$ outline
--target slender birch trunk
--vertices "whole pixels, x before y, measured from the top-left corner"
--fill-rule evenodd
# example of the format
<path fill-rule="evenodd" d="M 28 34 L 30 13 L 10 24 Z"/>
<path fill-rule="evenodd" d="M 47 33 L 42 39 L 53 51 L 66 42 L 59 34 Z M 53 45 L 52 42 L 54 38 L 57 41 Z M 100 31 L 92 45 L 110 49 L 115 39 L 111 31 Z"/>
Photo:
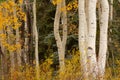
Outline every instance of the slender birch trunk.
<path fill-rule="evenodd" d="M 37 80 L 39 80 L 40 77 L 39 72 L 40 72 L 39 69 L 40 69 L 39 66 L 39 61 L 38 48 L 38 34 L 37 27 L 36 23 L 37 25 L 36 18 L 36 0 L 34 0 L 33 5 L 33 19 L 34 17 L 33 21 L 33 25 L 35 38 L 35 52 L 36 66 L 36 74 Z"/>
<path fill-rule="evenodd" d="M 100 80 L 103 80 L 104 75 L 105 71 L 106 60 L 107 46 L 107 35 L 108 29 L 109 15 L 109 7 L 108 0 L 100 0 L 101 5 L 102 9 L 101 15 L 100 18 L 100 40 L 99 47 L 100 45 L 99 50 L 98 65 L 99 72 L 99 76 Z"/>
<path fill-rule="evenodd" d="M 27 62 L 31 63 L 29 64 L 33 63 L 33 56 L 31 55 L 33 51 L 33 47 L 34 49 L 33 44 L 33 39 L 35 38 L 34 35 L 35 37 L 34 33 L 34 29 L 32 25 L 34 24 L 30 22 L 33 22 L 33 17 L 32 19 L 31 12 L 32 12 L 31 9 L 32 11 L 30 4 L 30 0 L 25 0 L 26 4 L 26 10 L 27 22 L 28 35 L 27 33 L 28 40 L 28 43 L 30 43 L 26 46 L 28 46 L 27 61 Z M 27 43 L 27 38 L 26 41 Z"/>
<path fill-rule="evenodd" d="M 29 42 L 28 36 L 27 36 L 26 37 L 27 34 L 28 35 L 28 32 L 27 21 L 25 21 L 25 32 L 26 35 L 25 34 L 25 37 L 24 48 L 24 52 L 25 52 L 23 56 L 25 63 L 27 63 L 27 58 L 28 48 L 28 43 L 29 45 L 28 41 Z"/>
<path fill-rule="evenodd" d="M 97 63 L 96 56 L 96 52 L 95 47 L 96 49 L 95 45 L 96 47 L 96 26 L 97 28 L 96 21 L 96 6 L 97 0 L 89 0 L 88 4 L 89 2 L 88 7 L 88 27 L 89 25 L 88 30 L 89 30 L 88 35 L 88 47 L 87 51 L 89 64 L 89 70 L 90 68 L 89 74 L 91 78 L 96 78 L 97 74 Z"/>
<path fill-rule="evenodd" d="M 25 27 L 25 37 L 24 48 L 24 52 L 25 52 L 23 56 L 25 63 L 28 63 L 28 59 L 27 55 L 29 50 L 28 43 L 29 45 L 29 37 L 28 36 L 29 32 L 27 31 L 29 31 L 28 26 L 28 17 L 27 19 L 28 13 L 28 9 L 29 11 L 28 5 L 29 1 L 27 0 L 25 0 L 26 7 L 27 11 L 26 14 L 27 12 L 26 17 L 27 20 L 25 22 L 24 29 Z"/>
<path fill-rule="evenodd" d="M 62 0 L 62 4 L 61 2 L 62 5 L 61 5 L 64 9 L 64 11 L 62 11 L 62 21 L 63 23 L 62 22 L 63 28 L 63 35 L 62 42 L 64 54 L 65 55 L 66 46 L 67 38 L 67 15 L 66 4 L 65 0 Z"/>
<path fill-rule="evenodd" d="M 60 21 L 61 9 L 61 2 L 56 4 L 58 5 L 57 6 L 55 15 L 54 28 L 54 34 L 56 42 L 58 49 L 59 61 L 60 67 L 60 71 L 64 71 L 65 64 L 64 63 L 64 51 L 61 38 L 59 32 L 59 25 Z"/>
<path fill-rule="evenodd" d="M 79 11 L 79 45 L 80 55 L 81 69 L 83 74 L 83 78 L 86 80 L 88 80 L 88 69 L 87 60 L 86 47 L 86 31 L 88 30 L 85 30 L 87 26 L 86 18 L 85 9 L 85 0 L 79 0 L 79 8 L 78 6 L 79 10 L 78 13 Z"/>

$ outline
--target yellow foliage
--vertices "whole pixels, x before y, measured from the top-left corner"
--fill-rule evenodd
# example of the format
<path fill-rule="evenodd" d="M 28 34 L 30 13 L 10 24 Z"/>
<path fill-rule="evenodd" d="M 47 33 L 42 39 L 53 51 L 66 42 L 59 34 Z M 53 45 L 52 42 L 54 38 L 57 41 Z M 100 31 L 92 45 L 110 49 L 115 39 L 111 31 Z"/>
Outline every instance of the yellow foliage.
<path fill-rule="evenodd" d="M 75 80 L 79 79 L 82 75 L 80 71 L 80 65 L 79 60 L 80 62 L 79 58 L 80 60 L 79 56 L 80 58 L 79 53 L 79 51 L 75 51 L 75 49 L 73 49 L 71 53 L 73 55 L 71 59 L 66 59 L 65 62 L 66 66 L 65 67 L 65 71 L 63 72 L 59 72 L 59 76 L 58 74 L 60 80 Z"/>
<path fill-rule="evenodd" d="M 54 5 L 58 4 L 62 2 L 62 0 L 52 0 L 53 5 Z"/>
<path fill-rule="evenodd" d="M 68 11 L 75 9 L 79 8 L 78 7 L 78 2 L 79 1 L 75 0 L 70 2 L 64 7 L 61 7 L 61 11 L 65 11 L 65 7 Z M 62 2 L 62 0 L 52 0 L 52 4 L 54 5 L 58 4 Z"/>
<path fill-rule="evenodd" d="M 22 10 L 20 6 L 12 0 L 7 0 L 9 1 L 2 2 L 0 5 L 0 33 L 1 31 L 0 36 L 0 40 L 2 44 L 7 50 L 11 52 L 15 51 L 15 50 L 20 48 L 21 46 L 20 44 L 10 43 L 9 44 L 8 40 L 11 42 L 15 42 L 16 40 L 15 36 L 17 35 L 10 32 L 12 32 L 20 27 L 21 27 L 22 21 L 25 21 L 26 20 L 25 15 L 25 14 Z M 23 0 L 19 0 L 19 4 L 22 4 Z M 6 33 L 2 32 L 4 31 L 7 31 L 7 36 Z"/>
<path fill-rule="evenodd" d="M 73 0 L 75 1 L 70 2 L 66 7 L 68 11 L 75 9 L 79 8 L 78 7 L 78 1 L 77 0 Z"/>
<path fill-rule="evenodd" d="M 77 51 L 74 49 L 68 54 L 74 55 L 70 58 L 65 60 L 65 70 L 61 72 L 57 69 L 55 69 L 52 67 L 50 66 L 53 65 L 53 61 L 51 57 L 46 59 L 45 61 L 41 62 L 40 67 L 40 79 L 38 80 L 77 80 L 81 79 L 84 80 L 83 78 L 83 74 L 81 72 L 80 60 L 80 58 L 79 51 Z M 19 70 L 10 70 L 12 74 L 11 75 L 10 74 L 11 78 L 10 80 L 36 80 L 36 75 L 35 77 L 36 73 L 35 74 L 36 70 L 34 65 L 35 65 L 34 63 L 31 67 L 30 65 L 21 66 L 17 69 Z M 120 60 L 116 60 L 116 65 L 117 65 L 119 66 L 115 69 L 116 75 L 114 78 L 113 75 L 112 71 L 113 71 L 111 67 L 107 67 L 106 69 L 105 78 L 104 80 L 120 80 Z"/>

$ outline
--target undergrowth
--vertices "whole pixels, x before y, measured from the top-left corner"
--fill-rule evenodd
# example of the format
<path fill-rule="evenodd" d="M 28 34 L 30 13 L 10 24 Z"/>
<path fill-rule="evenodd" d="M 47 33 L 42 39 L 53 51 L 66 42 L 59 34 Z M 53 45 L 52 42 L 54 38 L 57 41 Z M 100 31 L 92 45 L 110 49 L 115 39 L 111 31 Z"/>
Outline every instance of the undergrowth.
<path fill-rule="evenodd" d="M 64 71 L 63 72 L 59 72 L 59 69 L 55 69 L 52 65 L 54 65 L 53 60 L 53 58 L 51 57 L 47 58 L 45 61 L 40 64 L 40 79 L 38 80 L 84 80 L 82 76 L 80 65 L 79 58 L 80 57 L 79 52 L 74 50 L 73 52 L 72 50 L 72 55 L 74 55 L 70 58 L 67 58 L 65 61 L 65 65 L 66 63 L 65 67 L 66 67 Z M 12 69 L 11 72 L 9 73 L 11 73 L 8 78 L 8 80 L 36 80 L 35 68 L 35 64 L 31 65 L 22 66 L 18 69 L 13 71 Z M 120 60 L 116 60 L 116 64 L 117 66 L 115 67 L 115 71 L 116 75 L 113 75 L 113 72 L 111 67 L 106 67 L 105 80 L 120 80 Z M 5 80 L 4 78 L 3 80 Z"/>

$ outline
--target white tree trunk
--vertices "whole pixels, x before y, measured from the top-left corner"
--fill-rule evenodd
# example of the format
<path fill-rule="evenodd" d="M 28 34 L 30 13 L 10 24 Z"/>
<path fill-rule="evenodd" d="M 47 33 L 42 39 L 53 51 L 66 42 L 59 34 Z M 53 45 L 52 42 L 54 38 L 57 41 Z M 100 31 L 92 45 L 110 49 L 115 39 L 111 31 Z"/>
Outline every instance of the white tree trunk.
<path fill-rule="evenodd" d="M 28 48 L 28 39 L 29 41 L 28 36 L 26 38 L 26 35 L 28 35 L 28 31 L 27 18 L 27 13 L 25 17 L 26 17 L 26 20 L 24 21 L 25 23 L 24 24 L 25 32 L 25 36 L 24 47 L 25 48 L 21 49 L 21 53 L 24 61 L 25 63 L 26 64 L 27 64 L 27 60 Z M 26 9 L 28 9 L 28 5 L 27 7 L 28 3 L 26 0 L 24 2 L 23 0 L 21 4 L 25 3 L 26 5 Z M 21 10 L 22 9 L 22 5 L 20 5 Z"/>
<path fill-rule="evenodd" d="M 40 76 L 39 71 L 40 73 L 39 68 L 40 70 L 39 65 L 39 61 L 38 48 L 38 34 L 36 22 L 36 0 L 34 0 L 33 5 L 33 19 L 34 17 L 33 21 L 33 25 L 35 38 L 35 57 L 36 61 L 35 59 L 36 63 L 36 76 L 37 80 L 39 80 Z"/>
<path fill-rule="evenodd" d="M 89 65 L 90 72 L 89 73 L 91 74 L 89 74 L 91 78 L 95 78 L 97 75 L 97 63 L 96 56 L 96 52 L 95 47 L 96 49 L 95 45 L 96 47 L 96 26 L 97 28 L 96 21 L 96 6 L 97 0 L 89 0 L 88 4 L 89 2 L 88 7 L 88 27 L 89 25 L 88 30 L 89 30 L 88 33 L 88 50 L 87 48 L 88 53 L 87 51 L 88 55 Z"/>
<path fill-rule="evenodd" d="M 64 51 L 61 38 L 59 32 L 59 25 L 60 21 L 61 9 L 61 3 L 57 3 L 56 13 L 55 14 L 54 27 L 54 34 L 56 42 L 58 49 L 59 61 L 60 67 L 60 71 L 63 71 L 65 66 L 64 61 Z"/>
<path fill-rule="evenodd" d="M 23 55 L 25 63 L 27 63 L 27 59 L 28 49 L 29 40 L 28 36 L 25 36 L 24 48 L 25 46 L 24 51 L 25 53 Z M 28 35 L 28 29 L 27 20 L 25 22 L 25 34 Z M 27 19 L 27 17 L 25 18 Z M 33 27 L 34 27 L 34 26 L 33 25 Z"/>
<path fill-rule="evenodd" d="M 78 13 L 79 11 L 79 47 L 80 55 L 81 69 L 83 74 L 83 78 L 86 80 L 88 80 L 88 67 L 87 60 L 86 47 L 86 33 L 87 29 L 86 31 L 87 27 L 86 17 L 85 10 L 85 0 L 79 0 L 79 5 L 78 9 L 79 7 Z"/>
<path fill-rule="evenodd" d="M 62 0 L 62 4 L 61 2 L 62 6 L 61 4 L 62 8 L 64 8 L 64 11 L 62 11 L 62 20 L 63 24 L 62 22 L 63 27 L 62 25 L 63 29 L 63 35 L 62 42 L 64 54 L 65 55 L 66 46 L 67 38 L 67 11 L 65 7 L 66 7 L 66 3 L 65 0 Z"/>
<path fill-rule="evenodd" d="M 109 5 L 107 0 L 100 0 L 101 5 L 102 9 L 102 10 L 100 18 L 100 36 L 99 51 L 98 63 L 99 75 L 100 79 L 102 80 L 104 75 L 105 69 L 106 59 L 107 45 L 107 35 L 108 29 L 109 15 Z"/>

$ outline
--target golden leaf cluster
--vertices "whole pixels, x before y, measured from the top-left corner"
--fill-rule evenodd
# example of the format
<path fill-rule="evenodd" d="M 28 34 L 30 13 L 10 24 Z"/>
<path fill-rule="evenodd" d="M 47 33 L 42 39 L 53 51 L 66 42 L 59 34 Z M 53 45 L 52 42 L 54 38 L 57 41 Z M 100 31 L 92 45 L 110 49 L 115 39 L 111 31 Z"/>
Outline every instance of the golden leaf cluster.
<path fill-rule="evenodd" d="M 78 8 L 78 1 L 76 0 L 74 1 L 69 3 L 66 7 L 66 8 L 68 11 Z"/>
<path fill-rule="evenodd" d="M 15 31 L 17 29 L 18 29 L 22 26 L 22 22 L 26 20 L 25 16 L 26 16 L 21 7 L 19 6 L 21 5 L 19 5 L 12 0 L 7 1 L 3 2 L 0 4 L 0 41 L 3 47 L 4 46 L 8 51 L 12 52 L 21 47 L 20 43 L 16 44 L 15 41 L 16 43 L 16 33 L 12 32 Z M 23 0 L 19 0 L 19 4 L 22 4 Z M 10 43 L 11 42 L 13 43 Z"/>
<path fill-rule="evenodd" d="M 71 10 L 79 8 L 78 7 L 78 2 L 79 1 L 75 0 L 73 1 L 72 1 L 65 6 L 61 8 L 61 11 L 66 11 L 64 10 L 70 11 Z M 58 4 L 62 2 L 62 0 L 52 0 L 52 4 L 54 5 Z"/>

